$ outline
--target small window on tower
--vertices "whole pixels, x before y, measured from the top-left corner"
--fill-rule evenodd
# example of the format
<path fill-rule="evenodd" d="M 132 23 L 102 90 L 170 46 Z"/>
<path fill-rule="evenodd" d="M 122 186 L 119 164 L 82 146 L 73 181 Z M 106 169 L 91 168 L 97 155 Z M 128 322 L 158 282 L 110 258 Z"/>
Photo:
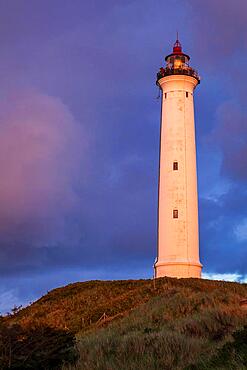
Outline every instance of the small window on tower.
<path fill-rule="evenodd" d="M 187 91 L 186 93 L 186 97 L 188 97 L 189 93 Z"/>
<path fill-rule="evenodd" d="M 178 210 L 173 210 L 173 218 L 178 218 Z"/>
<path fill-rule="evenodd" d="M 178 170 L 178 162 L 174 161 L 176 162 L 173 162 L 173 170 Z"/>
<path fill-rule="evenodd" d="M 165 100 L 167 97 L 167 93 L 165 93 Z"/>

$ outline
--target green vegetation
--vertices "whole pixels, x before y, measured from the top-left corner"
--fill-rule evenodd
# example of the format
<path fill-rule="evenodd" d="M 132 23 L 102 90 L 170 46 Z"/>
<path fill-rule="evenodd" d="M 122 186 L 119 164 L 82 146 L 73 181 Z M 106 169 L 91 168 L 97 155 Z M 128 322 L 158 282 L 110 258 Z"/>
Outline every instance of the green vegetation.
<path fill-rule="evenodd" d="M 78 338 L 78 344 L 80 359 L 76 369 L 101 369 L 140 370 L 145 369 L 152 370 L 187 369 L 209 369 L 211 364 L 208 360 L 216 356 L 212 363 L 212 369 L 236 369 L 247 368 L 244 359 L 238 359 L 235 367 L 223 360 L 224 355 L 217 354 L 218 350 L 226 351 L 222 346 L 229 341 L 234 341 L 233 332 L 247 323 L 246 311 L 240 308 L 239 302 L 247 293 L 246 285 L 188 279 L 179 280 L 171 279 L 161 279 L 156 282 L 158 290 L 164 290 L 157 297 L 153 297 L 147 302 L 138 307 L 121 320 L 116 321 L 104 328 L 90 333 L 79 333 Z M 221 367 L 217 367 L 219 362 Z"/>
<path fill-rule="evenodd" d="M 199 367 L 191 367 L 191 370 L 196 369 L 209 370 L 222 369 L 226 369 L 247 370 L 247 328 L 245 325 L 244 329 L 238 331 L 233 334 L 231 341 L 226 342 L 222 348 L 211 358 L 207 361 L 201 362 Z"/>
<path fill-rule="evenodd" d="M 4 323 L 2 318 L 0 325 L 0 370 L 11 369 L 21 369 L 25 370 L 32 369 L 42 370 L 51 369 L 61 369 L 62 365 L 66 363 L 74 363 L 77 357 L 77 352 L 75 346 L 75 339 L 73 335 L 64 331 L 45 326 L 35 326 L 23 327 L 17 324 L 8 324 Z"/>
<path fill-rule="evenodd" d="M 15 311 L 13 315 L 2 319 L 5 327 L 16 326 L 27 331 L 31 328 L 45 328 L 52 333 L 52 339 L 47 346 L 44 339 L 43 345 L 33 350 L 29 367 L 7 367 L 5 368 L 42 369 L 50 369 L 107 370 L 167 370 L 185 369 L 189 370 L 204 369 L 247 369 L 246 347 L 247 310 L 239 304 L 247 295 L 247 285 L 243 284 L 193 279 L 182 279 L 162 278 L 155 281 L 150 280 L 108 281 L 95 281 L 73 284 L 52 291 L 27 308 Z M 77 337 L 78 363 L 74 365 L 76 354 L 73 345 L 73 335 Z M 34 330 L 32 334 L 25 332 L 25 338 L 35 337 Z M 59 341 L 59 334 L 64 338 Z"/>

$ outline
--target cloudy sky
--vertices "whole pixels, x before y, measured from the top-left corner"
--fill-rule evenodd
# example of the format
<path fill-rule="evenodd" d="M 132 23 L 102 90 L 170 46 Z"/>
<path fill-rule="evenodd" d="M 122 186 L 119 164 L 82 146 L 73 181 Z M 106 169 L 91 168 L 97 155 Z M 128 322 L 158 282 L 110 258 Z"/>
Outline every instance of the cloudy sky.
<path fill-rule="evenodd" d="M 178 29 L 184 51 L 191 56 L 191 65 L 198 69 L 202 80 L 196 91 L 195 103 L 198 169 L 201 258 L 206 276 L 245 279 L 247 274 L 247 111 L 247 0 L 89 0 L 0 0 L 0 311 L 5 312 L 16 304 L 27 304 L 54 287 L 81 280 L 151 277 L 156 248 L 158 154 L 160 101 L 156 99 L 158 92 L 155 83 L 156 72 L 164 62 L 164 56 L 170 53 Z"/>

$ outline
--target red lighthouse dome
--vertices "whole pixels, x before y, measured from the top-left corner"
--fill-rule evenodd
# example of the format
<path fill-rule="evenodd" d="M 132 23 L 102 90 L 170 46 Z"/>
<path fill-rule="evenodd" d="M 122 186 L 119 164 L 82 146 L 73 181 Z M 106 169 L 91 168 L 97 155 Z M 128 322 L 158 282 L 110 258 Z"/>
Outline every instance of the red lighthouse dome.
<path fill-rule="evenodd" d="M 180 41 L 177 39 L 173 46 L 173 53 L 176 54 L 181 54 L 182 52 L 182 47 Z"/>
<path fill-rule="evenodd" d="M 174 57 L 178 59 L 181 59 L 184 63 L 188 63 L 190 59 L 190 57 L 186 54 L 182 52 L 182 46 L 180 42 L 177 38 L 173 46 L 173 52 L 165 57 L 165 60 L 168 62 L 174 59 Z M 172 59 L 170 58 L 173 57 Z"/>

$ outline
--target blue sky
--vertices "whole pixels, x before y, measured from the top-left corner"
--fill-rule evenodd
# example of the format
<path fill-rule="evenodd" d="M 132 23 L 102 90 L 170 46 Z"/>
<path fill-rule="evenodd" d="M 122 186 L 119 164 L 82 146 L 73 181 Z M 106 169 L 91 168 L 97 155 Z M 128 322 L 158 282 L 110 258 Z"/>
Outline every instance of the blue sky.
<path fill-rule="evenodd" d="M 242 280 L 246 279 L 247 239 L 247 111 L 246 107 L 247 87 L 247 4 L 245 0 L 198 0 L 150 1 L 146 0 L 104 1 L 55 0 L 51 1 L 12 0 L 8 2 L 0 1 L 0 174 L 0 311 L 4 312 L 17 304 L 26 304 L 55 287 L 75 281 L 94 279 L 148 278 L 152 276 L 156 247 L 158 157 L 160 101 L 156 99 L 158 92 L 155 83 L 156 73 L 171 49 L 178 29 L 183 50 L 191 56 L 191 65 L 199 71 L 201 82 L 195 94 L 195 107 L 198 171 L 201 258 L 206 276 Z"/>

